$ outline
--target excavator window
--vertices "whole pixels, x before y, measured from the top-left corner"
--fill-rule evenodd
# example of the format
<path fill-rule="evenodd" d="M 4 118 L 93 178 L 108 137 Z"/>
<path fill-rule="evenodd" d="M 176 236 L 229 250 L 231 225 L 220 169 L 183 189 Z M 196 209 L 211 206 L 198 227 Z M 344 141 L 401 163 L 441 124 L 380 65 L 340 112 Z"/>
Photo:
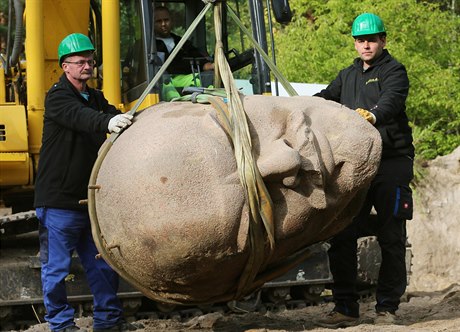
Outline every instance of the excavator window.
<path fill-rule="evenodd" d="M 139 97 L 161 67 L 163 63 L 157 53 L 154 31 L 154 11 L 157 6 L 164 6 L 168 8 L 174 21 L 172 32 L 181 37 L 187 30 L 205 6 L 204 2 L 193 0 L 176 0 L 162 1 L 150 0 L 137 2 L 126 0 L 121 0 L 120 5 L 122 92 L 123 103 L 131 103 Z M 247 36 L 242 33 L 237 25 L 229 16 L 226 11 L 227 6 L 231 7 L 250 31 L 253 27 L 247 22 L 251 22 L 250 7 L 247 1 L 239 0 L 227 0 L 225 4 L 222 19 L 223 23 L 222 30 L 224 49 L 235 78 L 247 80 L 253 77 L 254 66 L 248 66 L 254 64 L 255 53 Z M 213 62 L 215 43 L 215 37 L 213 11 L 209 10 L 190 36 L 189 41 L 197 48 L 210 56 L 209 62 Z M 205 72 L 201 70 L 198 75 L 204 86 L 213 85 L 214 72 Z M 169 79 L 165 77 L 154 89 L 153 93 L 158 93 L 161 99 L 162 84 Z M 196 63 L 196 59 L 191 59 L 190 64 Z"/>
<path fill-rule="evenodd" d="M 213 11 L 210 10 L 196 28 L 188 40 L 205 55 L 194 58 L 186 57 L 183 61 L 189 61 L 187 72 L 193 76 L 193 80 L 186 78 L 184 82 L 188 82 L 192 85 L 207 86 L 213 85 L 214 71 L 203 71 L 198 64 L 200 62 L 213 62 L 213 54 L 215 46 L 214 25 Z M 232 71 L 237 71 L 253 63 L 254 57 L 254 52 L 252 48 L 246 48 L 250 43 L 232 20 L 228 19 L 224 5 L 223 29 L 224 43 L 224 49 L 227 55 Z M 203 2 L 186 0 L 179 1 L 152 1 L 152 8 L 159 6 L 164 6 L 168 8 L 171 14 L 172 21 L 172 30 L 171 32 L 179 36 L 183 36 L 190 25 L 204 7 Z M 239 0 L 233 0 L 227 2 L 243 21 L 249 22 L 249 9 L 247 2 Z M 250 68 L 235 74 L 245 79 L 250 78 L 251 73 Z M 152 53 L 158 55 L 157 68 L 161 66 L 165 60 L 164 54 L 157 53 Z M 171 68 L 174 64 L 173 62 L 166 71 L 170 74 L 177 74 L 176 68 Z M 162 84 L 169 84 L 170 76 L 164 75 Z M 164 93 L 160 94 L 161 100 L 168 100 Z M 178 94 L 182 90 L 179 85 Z M 168 91 L 173 87 L 169 86 Z M 163 59 L 159 56 L 163 54 Z"/>
<path fill-rule="evenodd" d="M 206 77 L 206 86 L 212 85 L 213 73 L 206 75 L 200 69 L 202 63 L 207 62 L 212 62 L 208 54 L 206 36 L 205 21 L 202 21 L 193 32 L 187 43 L 175 57 L 173 61 L 168 67 L 165 72 L 160 83 L 160 99 L 168 101 L 176 97 L 180 97 L 182 89 L 188 86 L 203 86 L 205 75 Z M 152 3 L 153 11 L 152 18 L 155 26 L 155 16 L 165 17 L 165 11 L 157 14 L 154 11 L 162 7 L 168 8 L 169 13 L 170 33 L 176 36 L 173 42 L 178 43 L 177 37 L 182 37 L 197 15 L 204 6 L 199 4 L 188 1 L 161 2 L 155 1 Z M 152 54 L 157 70 L 160 70 L 172 51 L 167 45 L 166 40 L 160 38 L 165 36 L 157 36 L 155 28 L 152 28 L 153 37 L 152 48 Z"/>
<path fill-rule="evenodd" d="M 121 14 L 120 17 L 120 41 L 121 45 L 120 52 L 120 57 L 122 72 L 122 93 L 127 94 L 125 102 L 137 98 L 137 96 L 128 96 L 143 88 L 147 80 L 147 57 L 144 28 L 141 7 L 132 1 L 120 1 L 120 7 Z"/>

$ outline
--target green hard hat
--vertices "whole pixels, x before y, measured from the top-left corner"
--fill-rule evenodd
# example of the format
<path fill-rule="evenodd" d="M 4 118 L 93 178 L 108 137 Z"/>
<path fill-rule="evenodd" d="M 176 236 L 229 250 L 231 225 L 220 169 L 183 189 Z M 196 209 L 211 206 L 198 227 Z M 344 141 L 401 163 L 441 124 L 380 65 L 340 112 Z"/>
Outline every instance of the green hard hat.
<path fill-rule="evenodd" d="M 382 33 L 386 33 L 383 21 L 377 15 L 370 13 L 363 13 L 357 17 L 354 21 L 352 25 L 352 36 L 355 37 L 365 35 L 377 34 Z"/>
<path fill-rule="evenodd" d="M 61 67 L 63 62 L 64 58 L 72 54 L 77 53 L 88 51 L 95 51 L 94 47 L 90 40 L 87 36 L 80 33 L 72 33 L 64 38 L 61 42 L 58 47 L 58 52 L 59 64 Z"/>

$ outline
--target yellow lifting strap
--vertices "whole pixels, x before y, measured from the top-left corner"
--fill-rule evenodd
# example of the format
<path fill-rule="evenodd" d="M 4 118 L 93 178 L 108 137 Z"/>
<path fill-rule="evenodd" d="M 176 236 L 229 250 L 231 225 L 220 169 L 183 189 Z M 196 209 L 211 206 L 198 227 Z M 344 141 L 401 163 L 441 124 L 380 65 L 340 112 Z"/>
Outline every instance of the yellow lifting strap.
<path fill-rule="evenodd" d="M 222 11 L 222 2 L 214 5 L 214 23 L 216 35 L 215 62 L 215 71 L 219 74 L 227 95 L 227 104 L 215 97 L 209 97 L 210 102 L 216 108 L 218 116 L 224 128 L 232 139 L 234 147 L 234 151 L 240 180 L 248 200 L 250 212 L 249 239 L 250 252 L 246 266 L 240 278 L 236 295 L 237 299 L 247 294 L 252 287 L 257 275 L 265 265 L 273 251 L 275 245 L 273 211 L 273 205 L 270 196 L 257 167 L 252 148 L 252 143 L 248 124 L 242 101 L 234 81 L 230 67 L 225 57 L 223 48 L 221 23 Z M 266 245 L 264 230 L 268 239 L 268 249 Z"/>
<path fill-rule="evenodd" d="M 247 150 L 252 150 L 251 146 L 247 146 L 247 141 L 244 137 L 236 138 L 235 135 L 241 135 L 241 131 L 235 128 L 242 124 L 235 123 L 234 119 L 226 104 L 221 98 L 209 95 L 207 99 L 216 110 L 218 120 L 227 134 L 231 139 L 234 145 L 234 151 L 241 183 L 245 192 L 246 197 L 249 204 L 250 215 L 249 230 L 249 243 L 250 250 L 249 257 L 244 270 L 240 278 L 237 291 L 235 298 L 238 299 L 254 289 L 253 284 L 261 268 L 270 256 L 275 246 L 274 233 L 273 206 L 270 196 L 251 153 L 251 157 L 247 159 Z M 263 231 L 265 228 L 269 242 L 269 253 L 266 255 L 265 237 Z"/>
<path fill-rule="evenodd" d="M 252 143 L 248 123 L 239 91 L 235 84 L 231 70 L 224 54 L 222 38 L 222 2 L 215 3 L 211 0 L 203 0 L 206 4 L 174 50 L 179 50 L 189 37 L 191 33 L 210 7 L 214 5 L 214 23 L 216 34 L 215 61 L 215 86 L 220 87 L 218 82 L 222 82 L 225 88 L 227 104 L 222 98 L 211 95 L 208 99 L 217 111 L 218 117 L 224 129 L 232 140 L 239 175 L 248 203 L 250 212 L 249 235 L 249 256 L 240 278 L 234 298 L 239 299 L 253 291 L 256 285 L 260 285 L 260 276 L 271 256 L 275 247 L 275 232 L 272 201 L 256 164 L 252 149 Z M 89 208 L 96 245 L 105 259 L 109 259 L 111 254 L 100 231 L 95 206 L 95 191 L 97 174 L 104 158 L 117 138 L 121 133 L 111 135 L 98 157 L 92 171 L 88 193 L 89 197 Z M 291 96 L 297 94 L 286 80 L 281 77 L 276 67 L 236 17 L 229 6 L 230 17 L 231 16 L 250 38 L 258 52 L 264 55 L 264 59 Z M 135 113 L 146 96 L 157 82 L 172 59 L 175 55 L 174 51 L 149 84 L 133 108 L 129 111 L 130 115 Z M 125 279 L 145 290 L 143 286 L 136 283 L 124 270 L 122 266 L 117 266 L 117 269 Z M 219 94 L 218 90 L 213 93 Z"/>

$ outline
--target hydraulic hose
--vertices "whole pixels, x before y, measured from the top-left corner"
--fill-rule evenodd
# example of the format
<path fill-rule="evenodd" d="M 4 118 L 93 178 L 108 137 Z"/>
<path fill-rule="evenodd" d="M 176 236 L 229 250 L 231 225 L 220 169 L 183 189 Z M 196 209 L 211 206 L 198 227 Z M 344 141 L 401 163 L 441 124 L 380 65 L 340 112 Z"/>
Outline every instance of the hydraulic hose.
<path fill-rule="evenodd" d="M 8 66 L 13 66 L 17 64 L 19 60 L 19 56 L 22 49 L 23 40 L 24 32 L 23 19 L 22 21 L 24 10 L 24 6 L 21 0 L 14 0 L 15 15 L 16 23 L 14 42 L 11 56 L 8 63 Z"/>

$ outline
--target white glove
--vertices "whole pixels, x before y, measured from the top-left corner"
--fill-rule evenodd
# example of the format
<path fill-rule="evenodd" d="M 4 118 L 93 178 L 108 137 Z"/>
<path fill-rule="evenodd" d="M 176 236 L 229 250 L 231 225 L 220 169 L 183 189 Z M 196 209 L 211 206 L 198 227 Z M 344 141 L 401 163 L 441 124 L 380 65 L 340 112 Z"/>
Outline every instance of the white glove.
<path fill-rule="evenodd" d="M 110 120 L 108 125 L 108 129 L 110 133 L 118 133 L 124 128 L 132 124 L 131 118 L 132 120 L 133 116 L 129 114 L 124 113 L 115 116 Z"/>

